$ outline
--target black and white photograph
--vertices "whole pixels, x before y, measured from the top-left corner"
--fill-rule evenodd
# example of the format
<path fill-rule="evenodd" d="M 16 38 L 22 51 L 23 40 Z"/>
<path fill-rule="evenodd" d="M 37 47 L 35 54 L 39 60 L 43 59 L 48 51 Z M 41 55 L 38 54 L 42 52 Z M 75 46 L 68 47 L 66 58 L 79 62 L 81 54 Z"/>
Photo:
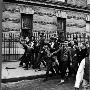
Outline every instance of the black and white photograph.
<path fill-rule="evenodd" d="M 2 3 L 1 31 L 2 31 L 1 36 L 1 61 L 1 90 L 90 90 L 90 0 L 3 0 Z"/>

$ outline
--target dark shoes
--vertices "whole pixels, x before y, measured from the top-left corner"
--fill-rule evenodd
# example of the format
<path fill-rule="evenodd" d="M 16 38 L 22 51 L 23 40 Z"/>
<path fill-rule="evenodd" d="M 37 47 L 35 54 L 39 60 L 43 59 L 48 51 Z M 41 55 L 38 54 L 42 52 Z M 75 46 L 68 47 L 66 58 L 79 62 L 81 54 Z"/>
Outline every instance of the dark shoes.
<path fill-rule="evenodd" d="M 79 88 L 75 88 L 75 90 L 79 90 Z"/>
<path fill-rule="evenodd" d="M 43 81 L 44 82 L 48 80 L 46 77 Z"/>
<path fill-rule="evenodd" d="M 57 84 L 60 85 L 65 83 L 65 82 L 62 78 L 61 81 Z"/>
<path fill-rule="evenodd" d="M 28 68 L 23 69 L 26 70 L 28 70 Z"/>
<path fill-rule="evenodd" d="M 19 67 L 23 67 L 23 65 L 19 65 Z"/>

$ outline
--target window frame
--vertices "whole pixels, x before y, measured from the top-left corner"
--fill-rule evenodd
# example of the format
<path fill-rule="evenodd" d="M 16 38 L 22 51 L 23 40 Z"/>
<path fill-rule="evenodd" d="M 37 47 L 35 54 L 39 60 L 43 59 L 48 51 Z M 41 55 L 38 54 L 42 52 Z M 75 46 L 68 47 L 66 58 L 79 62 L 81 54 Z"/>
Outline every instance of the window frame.
<path fill-rule="evenodd" d="M 24 37 L 32 35 L 33 25 L 33 19 L 33 14 L 31 14 L 21 13 L 21 35 Z M 25 29 L 23 26 L 23 21 L 24 15 L 26 17 L 30 17 L 31 19 L 32 23 L 30 21 L 30 28 L 26 27 Z M 32 16 L 32 17 L 31 17 L 29 16 Z"/>

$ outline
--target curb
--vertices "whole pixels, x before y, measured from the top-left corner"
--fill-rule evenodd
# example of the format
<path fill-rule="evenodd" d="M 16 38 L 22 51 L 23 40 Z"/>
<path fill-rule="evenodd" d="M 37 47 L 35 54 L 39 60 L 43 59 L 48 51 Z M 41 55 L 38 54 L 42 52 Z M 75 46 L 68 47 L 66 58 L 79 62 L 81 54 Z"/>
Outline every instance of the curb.
<path fill-rule="evenodd" d="M 23 80 L 30 80 L 40 78 L 45 78 L 45 74 L 41 74 L 41 75 L 30 76 L 24 77 L 26 76 L 22 77 L 13 78 L 5 79 L 1 79 L 1 83 L 2 83 L 15 82 L 17 82 Z"/>
<path fill-rule="evenodd" d="M 9 61 L 2 61 L 5 62 L 20 62 L 20 60 L 11 60 Z"/>

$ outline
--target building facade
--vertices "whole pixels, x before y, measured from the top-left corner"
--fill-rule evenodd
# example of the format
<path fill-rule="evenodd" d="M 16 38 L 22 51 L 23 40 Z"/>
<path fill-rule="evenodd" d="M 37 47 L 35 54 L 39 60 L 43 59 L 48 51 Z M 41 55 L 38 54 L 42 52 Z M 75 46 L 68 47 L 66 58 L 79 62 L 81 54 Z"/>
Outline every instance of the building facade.
<path fill-rule="evenodd" d="M 2 0 L 4 1 L 3 4 L 2 22 L 2 27 L 3 33 L 7 34 L 5 37 L 9 38 L 8 37 L 8 32 L 9 33 L 11 32 L 16 34 L 16 38 L 21 33 L 24 37 L 28 35 L 33 35 L 31 34 L 35 31 L 53 32 L 56 31 L 58 32 L 60 37 L 66 36 L 65 35 L 65 33 L 70 32 L 68 33 L 73 33 L 77 32 L 82 33 L 87 33 L 87 35 L 90 35 L 90 0 L 12 0 Z"/>
<path fill-rule="evenodd" d="M 88 27 L 87 23 L 89 24 L 90 14 L 90 10 L 89 5 L 87 8 L 87 0 L 14 0 L 13 2 L 10 0 L 4 0 L 3 7 L 2 24 L 3 33 L 4 32 L 14 31 L 19 32 L 23 32 L 27 33 L 29 31 L 31 34 L 31 31 L 35 30 L 40 31 L 42 30 L 47 31 L 53 31 L 58 30 L 62 32 L 64 31 L 69 32 L 78 32 L 82 33 L 86 32 L 90 32 L 90 27 L 89 30 L 87 29 L 90 25 Z"/>

